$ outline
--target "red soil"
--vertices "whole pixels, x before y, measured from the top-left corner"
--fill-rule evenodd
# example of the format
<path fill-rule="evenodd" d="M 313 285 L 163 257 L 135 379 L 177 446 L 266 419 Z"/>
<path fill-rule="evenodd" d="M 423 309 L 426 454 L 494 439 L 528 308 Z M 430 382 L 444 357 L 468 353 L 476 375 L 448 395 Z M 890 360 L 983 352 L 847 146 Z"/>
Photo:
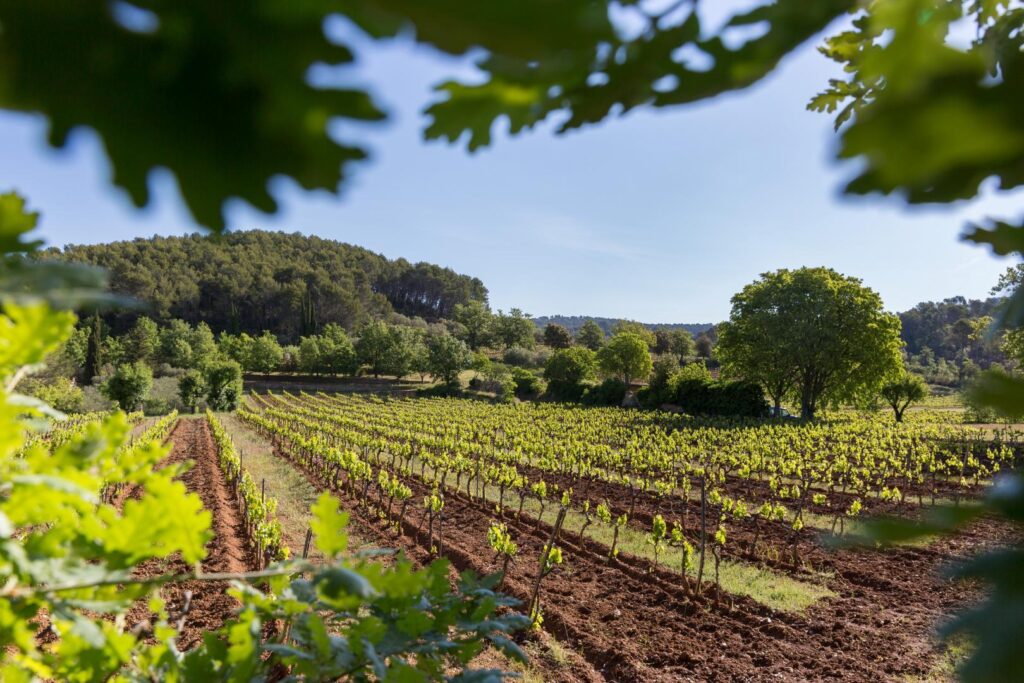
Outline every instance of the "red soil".
<path fill-rule="evenodd" d="M 901 680 L 904 676 L 928 673 L 934 661 L 933 628 L 944 616 L 977 594 L 972 587 L 943 580 L 939 570 L 950 559 L 1007 537 L 1005 528 L 984 520 L 970 530 L 927 549 L 904 549 L 883 552 L 845 551 L 829 564 L 840 570 L 829 584 L 840 596 L 820 602 L 799 615 L 777 613 L 747 599 L 734 597 L 721 607 L 687 596 L 676 576 L 664 570 L 652 571 L 645 561 L 632 557 L 609 565 L 602 546 L 565 537 L 558 543 L 566 550 L 567 566 L 543 581 L 542 598 L 546 630 L 584 654 L 591 666 L 606 680 L 674 680 L 714 681 Z M 485 573 L 499 569 L 485 538 L 493 512 L 460 495 L 448 494 L 443 521 L 444 552 L 458 568 Z M 535 563 L 550 530 L 528 521 L 507 521 L 520 548 L 520 560 L 511 567 L 503 590 L 525 600 L 536 572 Z M 402 537 L 391 543 L 418 554 L 427 545 L 416 514 L 405 520 Z M 409 479 L 416 501 L 428 491 L 425 485 Z M 361 501 L 335 489 L 352 511 Z M 827 558 L 825 550 L 814 548 L 814 553 Z"/>
<path fill-rule="evenodd" d="M 199 495 L 205 508 L 212 514 L 211 530 L 215 534 L 207 545 L 207 557 L 202 563 L 202 573 L 241 572 L 255 569 L 245 534 L 245 528 L 233 493 L 219 468 L 217 449 L 207 422 L 200 419 L 181 419 L 169 438 L 174 447 L 162 466 L 192 460 L 195 465 L 180 477 L 189 490 Z M 204 632 L 218 629 L 238 607 L 237 601 L 226 593 L 227 584 L 222 582 L 188 581 L 166 585 L 160 590 L 172 619 L 181 619 L 182 626 L 177 644 L 180 650 L 190 649 L 200 642 Z M 192 569 L 177 556 L 167 561 L 149 561 L 140 566 L 136 572 L 144 577 L 171 572 L 186 572 Z M 129 612 L 128 622 L 135 625 L 149 617 L 146 605 L 137 605 Z"/>

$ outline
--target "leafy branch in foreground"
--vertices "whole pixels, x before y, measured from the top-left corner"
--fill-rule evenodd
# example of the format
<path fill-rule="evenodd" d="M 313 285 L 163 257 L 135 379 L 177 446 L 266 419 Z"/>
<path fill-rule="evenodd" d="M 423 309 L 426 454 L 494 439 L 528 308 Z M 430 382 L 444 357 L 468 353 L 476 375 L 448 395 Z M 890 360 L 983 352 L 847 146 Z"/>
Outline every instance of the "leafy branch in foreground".
<path fill-rule="evenodd" d="M 195 0 L 170 4 L 145 0 L 113 4 L 100 0 L 40 0 L 36 2 L 0 2 L 0 78 L 5 84 L 0 109 L 43 114 L 50 124 L 48 144 L 63 148 L 73 128 L 87 127 L 98 133 L 113 169 L 112 180 L 140 207 L 149 203 L 148 177 L 153 168 L 166 168 L 176 177 L 185 203 L 198 223 L 221 232 L 226 201 L 237 197 L 264 211 L 276 211 L 277 203 L 267 187 L 272 177 L 289 176 L 305 189 L 338 190 L 352 165 L 367 158 L 369 151 L 337 129 L 386 117 L 368 89 L 341 83 L 357 56 L 355 43 L 332 29 L 336 15 L 374 41 L 404 35 L 450 55 L 474 54 L 473 82 L 444 81 L 427 111 L 426 138 L 465 143 L 470 151 L 490 145 L 496 122 L 505 118 L 513 135 L 557 117 L 559 134 L 598 123 L 636 108 L 681 106 L 749 87 L 773 73 L 786 58 L 840 19 L 852 16 L 850 26 L 827 38 L 820 51 L 842 65 L 849 78 L 835 79 L 808 106 L 834 115 L 843 140 L 839 157 L 860 159 L 860 174 L 847 187 L 848 193 L 898 192 L 912 201 L 947 201 L 976 195 L 980 181 L 997 174 L 1004 190 L 1020 185 L 1024 139 L 1019 134 L 1023 9 L 1010 2 L 889 0 L 867 3 L 850 0 L 758 0 L 728 14 L 723 21 L 710 21 L 703 2 L 646 3 L 579 0 L 484 3 L 346 0 L 339 3 L 235 3 L 214 13 Z M 975 22 L 978 38 L 966 46 L 957 45 L 950 27 L 963 20 Z"/>

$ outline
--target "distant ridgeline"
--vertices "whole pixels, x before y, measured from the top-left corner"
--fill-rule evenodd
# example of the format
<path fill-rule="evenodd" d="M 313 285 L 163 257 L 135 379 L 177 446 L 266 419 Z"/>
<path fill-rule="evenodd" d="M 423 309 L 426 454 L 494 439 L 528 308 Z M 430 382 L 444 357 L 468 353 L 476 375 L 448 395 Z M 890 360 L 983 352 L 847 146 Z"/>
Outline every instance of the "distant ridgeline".
<path fill-rule="evenodd" d="M 561 325 L 567 328 L 574 335 L 587 320 L 593 320 L 607 334 L 611 334 L 612 330 L 617 323 L 628 322 L 624 319 L 582 316 L 542 316 L 533 318 L 536 325 L 541 328 L 550 323 Z M 657 324 L 643 323 L 645 327 L 654 330 L 662 330 L 685 329 L 695 337 L 713 327 L 713 323 L 683 323 Z"/>
<path fill-rule="evenodd" d="M 433 321 L 450 317 L 455 305 L 473 300 L 487 301 L 487 291 L 481 280 L 432 264 L 393 260 L 354 245 L 293 233 L 247 231 L 229 233 L 218 238 L 195 234 L 183 237 L 157 237 L 97 245 L 74 245 L 46 250 L 40 257 L 102 266 L 109 270 L 112 290 L 136 297 L 152 305 L 146 314 L 161 323 L 177 317 L 193 324 L 204 320 L 215 332 L 222 331 L 257 333 L 268 328 L 284 340 L 293 341 L 333 321 L 351 329 L 365 321 L 399 314 Z M 137 314 L 122 312 L 104 316 L 117 331 L 127 327 Z"/>

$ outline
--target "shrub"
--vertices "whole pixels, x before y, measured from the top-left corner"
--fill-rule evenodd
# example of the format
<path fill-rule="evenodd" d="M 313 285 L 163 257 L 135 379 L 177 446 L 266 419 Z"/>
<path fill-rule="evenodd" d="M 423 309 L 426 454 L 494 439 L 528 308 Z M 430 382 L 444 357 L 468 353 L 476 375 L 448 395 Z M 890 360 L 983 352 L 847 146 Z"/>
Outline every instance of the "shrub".
<path fill-rule="evenodd" d="M 585 389 L 584 383 L 595 376 L 597 367 L 596 353 L 584 347 L 574 347 L 556 351 L 547 362 L 544 372 L 544 377 L 548 383 L 548 392 L 552 398 L 565 401 L 575 401 L 580 399 Z"/>
<path fill-rule="evenodd" d="M 768 407 L 762 387 L 757 383 L 746 381 L 717 381 L 701 379 L 683 379 L 675 383 L 675 391 L 674 402 L 688 414 L 745 417 L 765 417 L 768 413 Z"/>
<path fill-rule="evenodd" d="M 169 414 L 173 409 L 172 404 L 167 400 L 160 398 L 151 398 L 143 401 L 143 413 L 148 416 L 159 416 Z"/>
<path fill-rule="evenodd" d="M 521 398 L 535 397 L 541 394 L 544 390 L 544 384 L 541 378 L 528 370 L 521 368 L 514 368 L 511 375 L 511 378 L 515 386 L 514 392 L 517 397 Z"/>
<path fill-rule="evenodd" d="M 113 375 L 108 378 L 101 387 L 101 393 L 107 398 L 117 403 L 120 408 L 126 412 L 131 412 L 137 409 L 146 397 L 152 387 L 153 381 L 153 375 L 150 367 L 141 361 L 129 364 L 122 364 L 118 366 Z"/>
<path fill-rule="evenodd" d="M 461 397 L 465 394 L 458 385 L 443 383 L 417 389 L 415 394 L 419 397 Z"/>
<path fill-rule="evenodd" d="M 587 405 L 598 406 L 617 406 L 621 405 L 626 393 L 628 387 L 622 380 L 615 378 L 608 378 L 598 385 L 588 387 L 582 397 L 582 402 Z"/>
<path fill-rule="evenodd" d="M 503 359 L 503 363 L 516 367 L 531 367 L 533 363 L 533 359 L 534 355 L 532 351 L 523 347 L 511 347 L 504 352 Z"/>
<path fill-rule="evenodd" d="M 656 407 L 673 399 L 671 385 L 672 380 L 680 373 L 679 362 L 677 356 L 666 354 L 658 357 L 654 360 L 652 372 L 648 387 L 640 390 L 637 394 L 637 398 L 644 407 Z"/>
<path fill-rule="evenodd" d="M 497 387 L 495 392 L 498 402 L 505 403 L 512 403 L 516 397 L 517 384 L 510 373 L 495 381 Z"/>
<path fill-rule="evenodd" d="M 688 380 L 693 379 L 697 380 L 712 381 L 712 375 L 702 359 L 697 361 L 683 365 L 673 376 L 679 380 Z"/>
<path fill-rule="evenodd" d="M 68 377 L 59 376 L 47 381 L 31 379 L 22 383 L 19 388 L 25 393 L 35 397 L 57 410 L 66 413 L 73 413 L 81 411 L 84 398 L 83 390 Z"/>

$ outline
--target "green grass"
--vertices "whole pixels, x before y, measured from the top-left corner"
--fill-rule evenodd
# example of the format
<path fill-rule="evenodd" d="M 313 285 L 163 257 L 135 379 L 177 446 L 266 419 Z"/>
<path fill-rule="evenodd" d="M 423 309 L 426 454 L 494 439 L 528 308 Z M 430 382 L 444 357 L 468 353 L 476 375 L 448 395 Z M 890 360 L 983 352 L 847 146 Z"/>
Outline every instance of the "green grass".
<path fill-rule="evenodd" d="M 956 670 L 970 655 L 973 649 L 969 640 L 962 638 L 953 638 L 943 644 L 933 667 L 925 675 L 908 675 L 903 678 L 905 683 L 952 683 L 957 680 Z"/>
<path fill-rule="evenodd" d="M 728 593 L 745 596 L 773 609 L 792 612 L 803 610 L 821 599 L 836 596 L 833 592 L 823 585 L 799 580 L 767 568 L 745 563 L 723 560 L 719 568 L 721 588 Z M 653 547 L 647 540 L 647 533 L 628 526 L 620 530 L 617 546 L 618 550 L 655 562 Z M 558 511 L 557 501 L 551 501 L 545 505 L 542 517 L 539 501 L 528 496 L 522 511 L 532 517 L 553 525 Z M 610 527 L 595 520 L 587 529 L 586 536 L 607 547 L 611 546 L 614 532 Z M 564 529 L 572 535 L 577 535 L 585 522 L 585 517 L 581 511 L 571 507 L 564 521 Z M 658 565 L 677 572 L 680 567 L 679 550 L 670 549 L 659 556 Z M 704 580 L 714 580 L 713 559 L 709 551 L 705 566 Z M 504 504 L 514 512 L 518 505 L 518 496 L 506 493 Z M 497 487 L 492 486 L 487 489 L 486 498 L 497 505 L 499 495 Z M 447 488 L 453 488 L 454 481 L 449 476 Z M 418 471 L 419 463 L 414 465 L 414 471 Z M 696 576 L 696 571 L 690 571 L 691 576 Z"/>
<path fill-rule="evenodd" d="M 267 495 L 277 499 L 278 507 L 276 515 L 281 525 L 285 541 L 295 557 L 301 555 L 310 517 L 310 506 L 319 498 L 319 492 L 294 465 L 273 453 L 270 445 L 232 414 L 221 413 L 218 417 L 234 443 L 239 454 L 242 465 L 258 485 L 265 484 Z M 350 549 L 356 550 L 375 546 L 359 538 L 349 526 Z M 310 558 L 315 559 L 320 556 L 315 547 L 311 547 Z"/>

